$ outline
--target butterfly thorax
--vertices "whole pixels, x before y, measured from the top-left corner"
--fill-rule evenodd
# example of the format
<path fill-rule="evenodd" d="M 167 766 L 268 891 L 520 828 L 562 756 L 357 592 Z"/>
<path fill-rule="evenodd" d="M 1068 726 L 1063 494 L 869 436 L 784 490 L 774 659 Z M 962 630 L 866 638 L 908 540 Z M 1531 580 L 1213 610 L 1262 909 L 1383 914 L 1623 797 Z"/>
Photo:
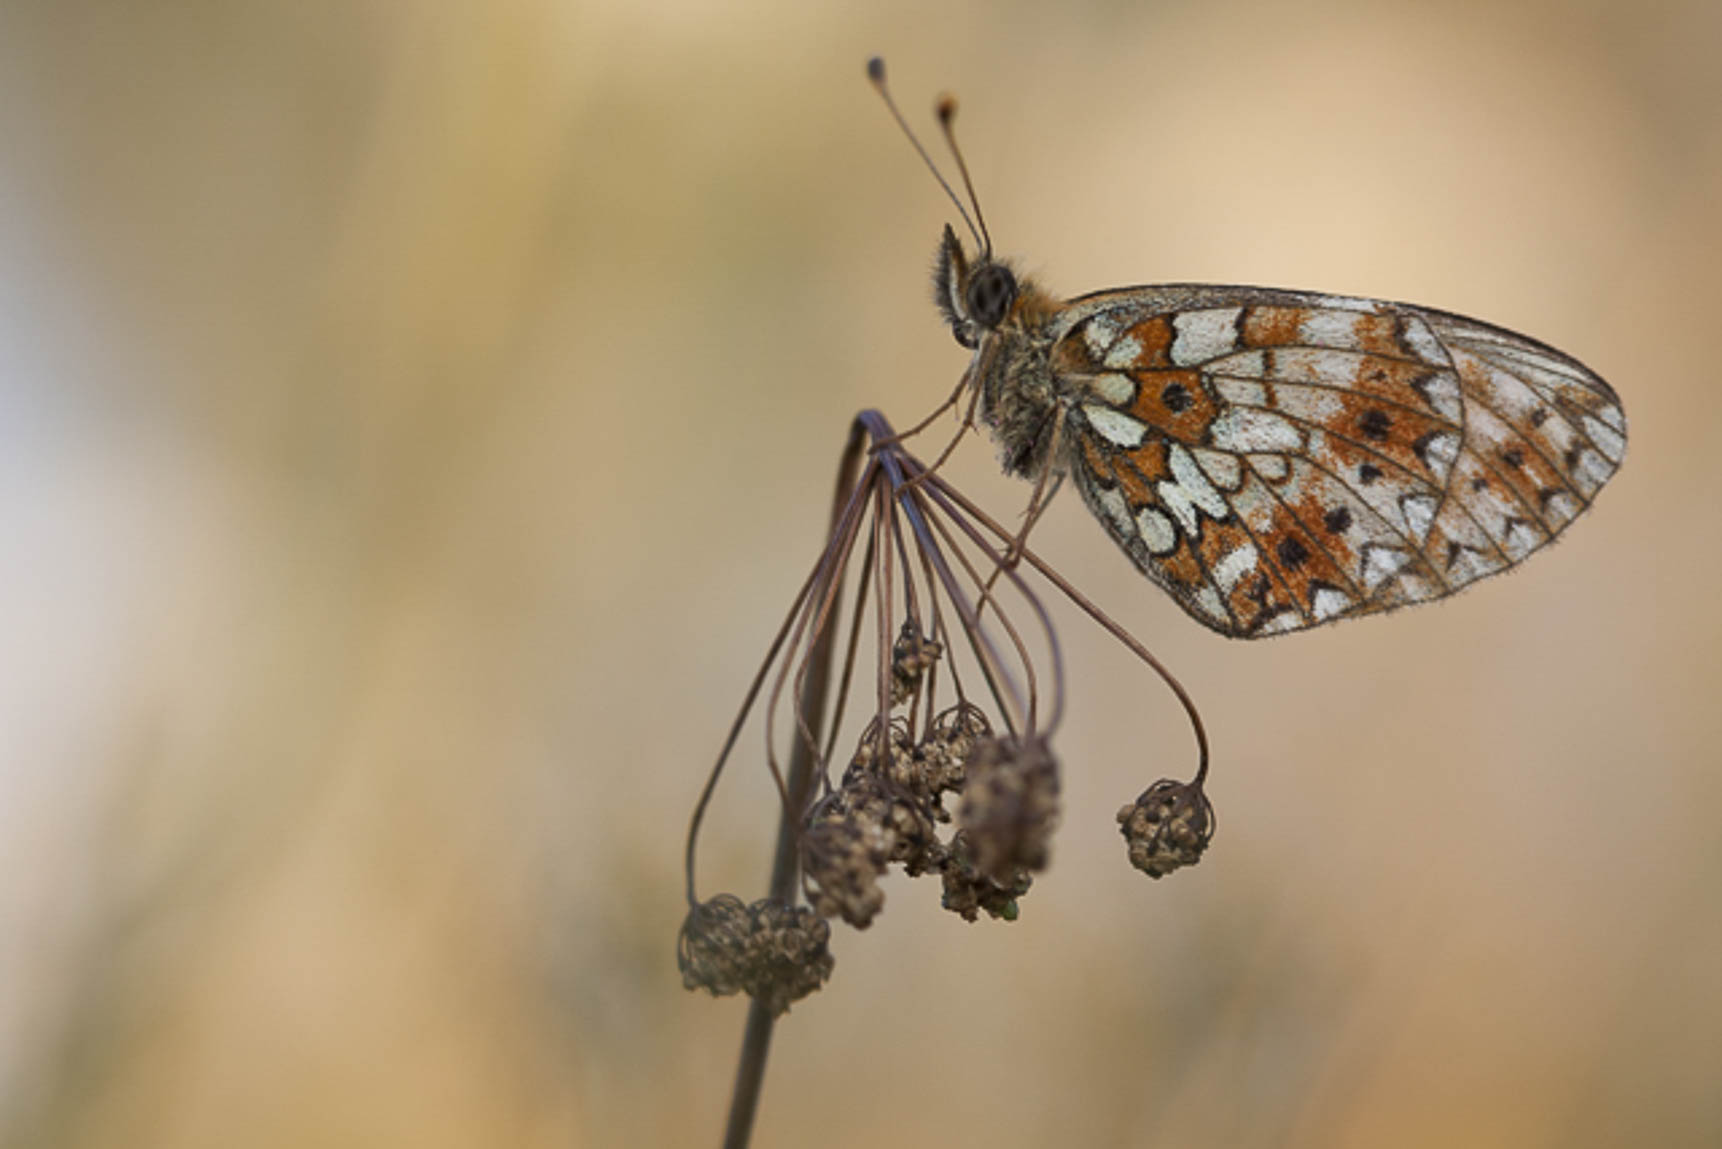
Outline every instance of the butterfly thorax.
<path fill-rule="evenodd" d="M 1042 474 L 1057 440 L 1054 432 L 1060 405 L 1061 386 L 1051 361 L 1058 302 L 1032 282 L 984 252 L 971 263 L 950 227 L 945 228 L 935 266 L 935 299 L 959 343 L 976 351 L 966 381 L 978 390 L 978 413 L 999 444 L 1005 471 L 1025 478 Z"/>
<path fill-rule="evenodd" d="M 1051 363 L 1053 340 L 1050 323 L 1057 305 L 1030 282 L 1023 281 L 1007 321 L 983 336 L 972 367 L 972 382 L 979 390 L 979 414 L 999 445 L 1006 472 L 1029 479 L 1040 476 L 1056 443 L 1055 424 L 1059 417 L 1062 388 Z M 1056 470 L 1062 461 L 1055 458 L 1051 462 Z"/>

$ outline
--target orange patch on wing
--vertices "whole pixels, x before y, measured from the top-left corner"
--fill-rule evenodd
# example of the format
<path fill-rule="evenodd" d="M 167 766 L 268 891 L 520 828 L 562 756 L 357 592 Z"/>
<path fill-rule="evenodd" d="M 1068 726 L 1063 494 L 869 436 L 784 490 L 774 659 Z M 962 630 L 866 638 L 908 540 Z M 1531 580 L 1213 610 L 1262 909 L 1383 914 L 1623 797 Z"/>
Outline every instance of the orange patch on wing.
<path fill-rule="evenodd" d="M 1441 477 L 1424 459 L 1431 436 L 1456 434 L 1451 425 L 1432 416 L 1374 402 L 1370 395 L 1339 393 L 1342 414 L 1327 428 L 1327 440 L 1336 455 L 1355 466 L 1368 462 L 1381 466 L 1384 459 L 1430 483 L 1440 483 Z"/>
<path fill-rule="evenodd" d="M 1400 338 L 1397 315 L 1392 314 L 1358 313 L 1354 329 L 1354 334 L 1360 350 L 1373 354 L 1398 358 L 1415 358 L 1404 345 Z"/>
<path fill-rule="evenodd" d="M 1291 346 L 1298 343 L 1302 322 L 1308 314 L 1308 309 L 1295 307 L 1253 306 L 1246 309 L 1243 319 L 1241 345 L 1248 348 Z"/>
<path fill-rule="evenodd" d="M 1175 585 L 1190 587 L 1200 587 L 1208 585 L 1207 578 L 1192 549 L 1189 539 L 1181 536 L 1177 549 L 1166 556 L 1153 559 L 1166 578 Z"/>
<path fill-rule="evenodd" d="M 1136 358 L 1129 366 L 1139 370 L 1155 370 L 1171 366 L 1170 349 L 1175 336 L 1170 316 L 1155 316 L 1137 323 L 1127 330 L 1121 338 L 1134 338 L 1140 345 L 1141 349 Z"/>
<path fill-rule="evenodd" d="M 1351 585 L 1351 580 L 1322 549 L 1312 530 L 1283 505 L 1275 509 L 1270 530 L 1259 533 L 1264 561 L 1270 563 L 1305 613 L 1313 612 L 1313 582 L 1318 580 L 1333 586 L 1344 587 Z"/>
<path fill-rule="evenodd" d="M 1151 439 L 1138 448 L 1124 453 L 1126 457 L 1148 482 L 1157 482 L 1170 477 L 1170 472 L 1167 448 L 1165 442 Z M 1126 471 L 1130 468 L 1119 468 Z"/>
<path fill-rule="evenodd" d="M 1527 505 L 1525 517 L 1543 521 L 1541 492 L 1547 490 L 1573 492 L 1570 484 L 1545 459 L 1529 441 L 1516 437 L 1504 447 L 1492 444 L 1486 447 L 1474 445 L 1489 466 L 1492 475 L 1501 480 Z"/>
<path fill-rule="evenodd" d="M 1113 475 L 1111 461 L 1106 452 L 1093 437 L 1085 435 L 1077 438 L 1083 457 L 1083 462 L 1091 474 L 1102 484 L 1110 483 Z"/>
<path fill-rule="evenodd" d="M 1204 440 L 1209 426 L 1218 415 L 1218 403 L 1203 386 L 1199 371 L 1192 369 L 1131 372 L 1138 383 L 1136 400 L 1131 409 L 1133 415 L 1152 426 L 1162 429 L 1170 436 L 1188 443 L 1198 443 Z"/>
<path fill-rule="evenodd" d="M 1352 384 L 1356 390 L 1423 411 L 1431 410 L 1429 401 L 1416 385 L 1422 380 L 1434 374 L 1433 370 L 1425 364 L 1381 357 L 1384 353 L 1372 353 L 1359 358 Z"/>
<path fill-rule="evenodd" d="M 1084 464 L 1100 483 L 1107 486 L 1114 486 L 1121 492 L 1132 511 L 1159 503 L 1150 485 L 1170 474 L 1164 442 L 1151 441 L 1129 452 L 1112 453 L 1097 445 L 1093 439 L 1085 436 L 1081 441 Z"/>
<path fill-rule="evenodd" d="M 1201 559 L 1211 572 L 1216 571 L 1226 559 L 1240 549 L 1249 548 L 1255 552 L 1254 565 L 1249 569 L 1233 572 L 1233 581 L 1229 589 L 1220 588 L 1240 632 L 1248 633 L 1257 629 L 1273 616 L 1296 608 L 1282 585 L 1274 580 L 1263 556 L 1248 532 L 1236 524 L 1208 522 L 1203 528 L 1200 549 Z"/>
<path fill-rule="evenodd" d="M 1328 559 L 1330 568 L 1338 572 L 1338 577 L 1317 576 L 1343 589 L 1351 589 L 1355 584 L 1349 574 L 1359 569 L 1360 556 L 1342 531 L 1338 532 L 1326 530 L 1326 517 L 1335 507 L 1323 502 L 1318 495 L 1311 494 L 1290 503 L 1293 516 L 1315 540 Z M 1361 595 L 1361 588 L 1356 588 Z"/>

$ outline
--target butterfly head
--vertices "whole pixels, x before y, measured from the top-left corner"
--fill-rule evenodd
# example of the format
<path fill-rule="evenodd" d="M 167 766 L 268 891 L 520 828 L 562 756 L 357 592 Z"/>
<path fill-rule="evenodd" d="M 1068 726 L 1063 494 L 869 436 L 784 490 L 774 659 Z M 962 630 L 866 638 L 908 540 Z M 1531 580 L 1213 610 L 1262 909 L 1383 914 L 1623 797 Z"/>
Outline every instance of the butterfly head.
<path fill-rule="evenodd" d="M 936 257 L 934 273 L 935 301 L 959 344 L 971 349 L 977 348 L 984 335 L 999 328 L 1009 316 L 1019 294 L 1019 285 L 1015 275 L 1007 265 L 994 259 L 984 251 L 971 263 L 953 229 L 946 225 Z"/>

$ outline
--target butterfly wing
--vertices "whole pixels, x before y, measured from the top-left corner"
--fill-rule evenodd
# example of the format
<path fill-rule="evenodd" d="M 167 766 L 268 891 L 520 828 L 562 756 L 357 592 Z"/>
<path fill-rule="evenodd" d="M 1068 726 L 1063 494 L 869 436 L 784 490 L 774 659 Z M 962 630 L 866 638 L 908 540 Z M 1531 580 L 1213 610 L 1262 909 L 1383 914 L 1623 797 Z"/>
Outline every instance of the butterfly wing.
<path fill-rule="evenodd" d="M 1527 337 L 1449 313 L 1383 301 L 1244 287 L 1168 286 L 1107 292 L 1069 302 L 1053 330 L 1052 367 L 1071 401 L 1064 429 L 1068 470 L 1084 499 L 1129 556 L 1201 623 L 1236 638 L 1281 633 L 1440 598 L 1513 566 L 1552 540 L 1588 506 L 1622 461 L 1626 436 L 1625 417 L 1613 389 L 1576 360 Z"/>

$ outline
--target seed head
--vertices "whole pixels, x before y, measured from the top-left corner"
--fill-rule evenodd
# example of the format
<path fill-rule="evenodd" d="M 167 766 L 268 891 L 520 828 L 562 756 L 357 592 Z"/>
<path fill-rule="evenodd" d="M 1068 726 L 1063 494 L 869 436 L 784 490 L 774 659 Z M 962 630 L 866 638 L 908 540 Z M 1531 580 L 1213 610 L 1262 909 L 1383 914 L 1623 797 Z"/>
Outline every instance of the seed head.
<path fill-rule="evenodd" d="M 1028 870 L 1017 870 L 1004 882 L 996 881 L 979 871 L 974 864 L 969 840 L 965 831 L 958 831 L 952 840 L 942 867 L 943 891 L 942 906 L 971 922 L 976 921 L 980 911 L 984 910 L 995 919 L 1016 920 L 1019 910 L 1017 899 L 1024 895 L 1033 883 Z"/>
<path fill-rule="evenodd" d="M 1199 783 L 1184 783 L 1162 778 L 1129 805 L 1123 807 L 1117 815 L 1133 866 L 1156 879 L 1198 861 L 1211 840 L 1215 826 L 1212 806 Z"/>
<path fill-rule="evenodd" d="M 884 893 L 878 884 L 896 844 L 881 821 L 865 821 L 849 808 L 841 791 L 827 796 L 811 810 L 803 828 L 802 848 L 803 887 L 815 911 L 822 917 L 838 916 L 855 928 L 866 928 L 884 904 Z"/>
<path fill-rule="evenodd" d="M 1058 819 L 1059 778 L 1057 765 L 1045 740 L 1034 736 L 1023 742 L 1013 738 L 986 737 L 976 740 L 965 765 L 966 779 L 957 818 L 966 836 L 977 870 L 1001 885 L 1011 884 L 1017 871 L 1043 869 L 1047 862 L 1050 838 Z"/>
<path fill-rule="evenodd" d="M 828 949 L 829 925 L 810 909 L 790 906 L 764 898 L 749 906 L 733 895 L 722 894 L 690 908 L 678 937 L 678 962 L 686 989 L 706 988 L 716 997 L 743 991 L 767 1005 L 775 1017 L 787 1011 L 791 1003 L 819 989 L 830 976 L 835 962 Z"/>
<path fill-rule="evenodd" d="M 909 618 L 904 621 L 892 649 L 890 702 L 894 706 L 900 705 L 918 690 L 927 670 L 934 665 L 943 652 L 942 644 L 922 633 L 915 619 Z"/>

